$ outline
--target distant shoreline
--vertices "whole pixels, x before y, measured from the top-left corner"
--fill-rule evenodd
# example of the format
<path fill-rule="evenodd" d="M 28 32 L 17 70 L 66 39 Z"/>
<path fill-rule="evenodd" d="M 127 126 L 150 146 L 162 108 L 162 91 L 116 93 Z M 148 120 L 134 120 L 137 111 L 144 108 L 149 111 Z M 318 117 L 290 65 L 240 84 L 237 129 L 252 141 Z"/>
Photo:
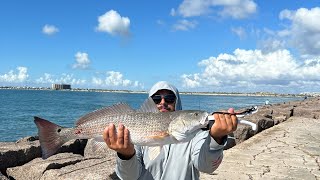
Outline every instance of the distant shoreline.
<path fill-rule="evenodd" d="M 262 96 L 271 97 L 278 97 L 276 96 L 283 97 L 303 97 L 308 96 L 310 97 L 315 96 L 319 96 L 319 94 L 282 94 L 266 92 L 245 93 L 231 92 L 233 93 L 227 92 L 180 92 L 180 94 L 187 95 L 202 95 L 223 96 L 255 96 L 264 97 Z M 39 90 L 60 91 L 66 91 L 87 92 L 98 92 L 127 93 L 147 94 L 149 92 L 145 91 L 141 91 L 123 90 L 119 90 L 99 89 L 79 88 L 75 88 L 62 90 L 57 90 L 47 87 L 18 87 L 6 86 L 2 86 L 1 85 L 0 90 Z"/>

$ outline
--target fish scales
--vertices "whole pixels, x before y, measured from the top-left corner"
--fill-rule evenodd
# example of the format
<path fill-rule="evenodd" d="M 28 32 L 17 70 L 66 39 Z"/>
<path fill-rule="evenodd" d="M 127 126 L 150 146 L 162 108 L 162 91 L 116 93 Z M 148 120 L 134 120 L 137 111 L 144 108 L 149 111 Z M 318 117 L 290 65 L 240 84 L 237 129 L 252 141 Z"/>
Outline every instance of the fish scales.
<path fill-rule="evenodd" d="M 65 128 L 44 119 L 38 117 L 34 117 L 34 121 L 38 129 L 38 133 L 42 152 L 42 157 L 47 158 L 57 152 L 60 147 L 66 142 L 72 139 L 86 139 L 93 138 L 98 141 L 100 141 L 104 130 L 111 122 L 117 126 L 120 122 L 130 131 L 130 140 L 134 145 L 151 146 L 161 146 L 167 144 L 179 143 L 188 141 L 193 138 L 196 132 L 202 128 L 206 127 L 208 123 L 208 113 L 203 111 L 191 110 L 168 112 L 159 112 L 159 111 L 150 96 L 143 104 L 140 109 L 136 110 L 131 109 L 127 104 L 118 104 L 91 112 L 78 119 L 74 128 Z"/>
<path fill-rule="evenodd" d="M 155 132 L 164 132 L 168 131 L 168 128 L 171 120 L 170 117 L 170 113 L 128 113 L 130 114 L 119 115 L 105 116 L 98 119 L 87 121 L 84 123 L 80 124 L 75 128 L 75 132 L 82 132 L 75 134 L 76 138 L 92 138 L 96 136 L 101 135 L 105 127 L 109 125 L 110 123 L 117 124 L 121 123 L 130 130 L 130 133 L 133 139 L 138 139 L 134 136 L 141 136 L 140 133 L 146 136 L 151 134 Z"/>

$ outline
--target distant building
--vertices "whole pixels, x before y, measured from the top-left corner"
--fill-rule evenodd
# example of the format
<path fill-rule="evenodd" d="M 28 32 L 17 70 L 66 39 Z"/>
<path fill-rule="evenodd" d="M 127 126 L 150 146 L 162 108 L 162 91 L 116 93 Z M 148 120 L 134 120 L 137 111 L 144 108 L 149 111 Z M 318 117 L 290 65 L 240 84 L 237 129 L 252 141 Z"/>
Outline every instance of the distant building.
<path fill-rule="evenodd" d="M 71 85 L 69 84 L 52 84 L 52 89 L 57 90 L 71 89 Z"/>

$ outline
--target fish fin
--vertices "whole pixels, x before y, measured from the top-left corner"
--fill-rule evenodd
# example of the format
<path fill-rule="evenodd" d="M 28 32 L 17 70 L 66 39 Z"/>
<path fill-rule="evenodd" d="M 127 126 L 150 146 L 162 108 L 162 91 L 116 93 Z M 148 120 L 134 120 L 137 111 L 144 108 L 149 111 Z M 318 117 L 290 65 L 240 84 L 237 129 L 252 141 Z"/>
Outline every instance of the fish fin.
<path fill-rule="evenodd" d="M 152 147 L 149 147 L 148 150 L 149 150 L 148 152 L 149 160 L 151 160 L 151 161 L 157 158 L 161 152 L 162 148 L 162 146 L 156 146 Z"/>
<path fill-rule="evenodd" d="M 45 159 L 56 153 L 62 145 L 68 141 L 68 139 L 64 138 L 60 138 L 59 133 L 63 127 L 60 126 L 53 123 L 49 121 L 38 117 L 34 117 L 34 121 L 38 129 L 38 134 L 41 148 L 42 152 L 42 158 Z"/>
<path fill-rule="evenodd" d="M 149 112 L 158 113 L 160 112 L 156 105 L 152 99 L 151 97 L 148 97 L 141 106 L 140 109 L 136 110 L 139 112 L 144 112 L 142 113 Z"/>
<path fill-rule="evenodd" d="M 179 141 L 181 141 L 186 140 L 188 136 L 185 134 L 184 133 L 172 132 L 172 136 Z"/>
<path fill-rule="evenodd" d="M 134 112 L 135 110 L 131 108 L 128 104 L 122 103 L 118 103 L 120 104 L 117 104 L 99 109 L 89 113 L 79 118 L 76 122 L 76 126 L 77 126 L 84 123 L 92 120 L 93 119 L 97 119 L 102 116 L 108 115 L 123 114 L 130 112 Z"/>
<path fill-rule="evenodd" d="M 97 136 L 99 137 L 95 137 L 92 142 L 92 151 L 95 152 L 105 149 L 106 149 L 107 146 L 105 142 L 104 141 L 102 136 Z"/>
<path fill-rule="evenodd" d="M 192 138 L 202 129 L 198 129 L 196 130 L 195 130 L 191 133 L 187 134 L 174 131 L 175 132 L 171 132 L 171 136 L 176 140 L 179 142 L 185 142 L 191 140 L 191 138 Z"/>

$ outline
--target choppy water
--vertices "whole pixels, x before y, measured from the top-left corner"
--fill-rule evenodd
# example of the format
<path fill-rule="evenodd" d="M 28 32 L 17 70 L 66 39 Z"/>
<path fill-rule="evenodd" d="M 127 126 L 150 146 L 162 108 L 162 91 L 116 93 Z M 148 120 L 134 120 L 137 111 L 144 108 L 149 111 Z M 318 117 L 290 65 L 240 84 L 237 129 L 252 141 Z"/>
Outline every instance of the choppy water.
<path fill-rule="evenodd" d="M 61 91 L 49 91 L 27 90 L 0 90 L 0 141 L 15 141 L 23 137 L 37 134 L 37 129 L 33 121 L 33 116 L 38 116 L 46 119 L 63 126 L 72 127 L 76 119 L 89 112 L 105 106 L 108 106 L 120 102 L 128 103 L 131 107 L 135 109 L 139 108 L 143 101 L 147 98 L 147 94 L 123 93 L 89 92 Z M 246 107 L 250 107 L 254 105 L 263 105 L 267 98 L 272 103 L 278 103 L 302 99 L 303 98 L 291 97 L 262 97 L 240 96 L 220 96 L 198 95 L 181 95 L 182 104 L 184 109 L 204 110 L 210 112 L 216 111 L 222 109 L 227 109 L 231 107 L 237 109 Z"/>

